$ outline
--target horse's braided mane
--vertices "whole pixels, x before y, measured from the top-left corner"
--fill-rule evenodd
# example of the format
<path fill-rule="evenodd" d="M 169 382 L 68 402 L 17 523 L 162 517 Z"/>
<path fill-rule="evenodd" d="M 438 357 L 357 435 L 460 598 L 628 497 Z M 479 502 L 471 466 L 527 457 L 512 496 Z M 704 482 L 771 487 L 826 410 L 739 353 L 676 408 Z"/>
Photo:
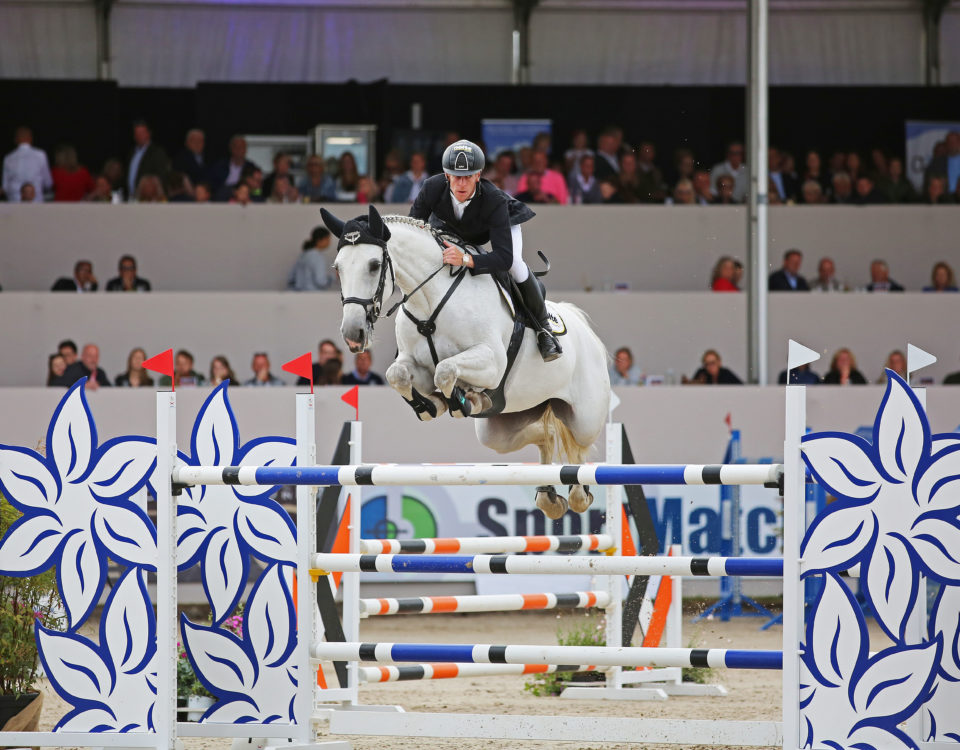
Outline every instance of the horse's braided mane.
<path fill-rule="evenodd" d="M 384 215 L 382 218 L 385 223 L 392 224 L 403 224 L 427 231 L 432 234 L 436 233 L 433 227 L 424 221 L 413 217 L 402 215 Z"/>

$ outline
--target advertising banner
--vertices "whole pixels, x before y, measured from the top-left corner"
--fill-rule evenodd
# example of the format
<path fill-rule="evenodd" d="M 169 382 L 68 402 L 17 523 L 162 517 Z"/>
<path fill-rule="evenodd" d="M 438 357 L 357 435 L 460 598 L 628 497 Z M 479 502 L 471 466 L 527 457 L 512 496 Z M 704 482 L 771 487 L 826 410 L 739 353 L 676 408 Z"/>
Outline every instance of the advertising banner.
<path fill-rule="evenodd" d="M 905 150 L 906 160 L 905 166 L 906 174 L 918 191 L 923 191 L 924 173 L 931 159 L 934 146 L 939 142 L 944 140 L 949 131 L 960 131 L 960 122 L 924 121 L 907 120 L 905 125 L 906 129 L 906 146 Z"/>

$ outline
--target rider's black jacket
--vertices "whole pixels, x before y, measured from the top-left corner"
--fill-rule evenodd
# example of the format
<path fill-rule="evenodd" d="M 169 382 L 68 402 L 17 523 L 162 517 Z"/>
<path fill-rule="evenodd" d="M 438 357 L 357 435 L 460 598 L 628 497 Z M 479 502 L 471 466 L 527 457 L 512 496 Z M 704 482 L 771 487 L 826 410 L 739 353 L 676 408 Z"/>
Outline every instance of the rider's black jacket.
<path fill-rule="evenodd" d="M 452 197 L 445 175 L 441 174 L 429 178 L 425 181 L 410 211 L 410 216 L 430 223 L 441 229 L 447 229 L 471 244 L 482 245 L 490 242 L 492 252 L 475 255 L 473 273 L 505 272 L 509 270 L 513 261 L 511 226 L 524 223 L 536 214 L 523 203 L 513 198 L 486 179 L 480 179 L 473 197 L 464 211 L 462 219 L 457 219 L 453 206 Z"/>

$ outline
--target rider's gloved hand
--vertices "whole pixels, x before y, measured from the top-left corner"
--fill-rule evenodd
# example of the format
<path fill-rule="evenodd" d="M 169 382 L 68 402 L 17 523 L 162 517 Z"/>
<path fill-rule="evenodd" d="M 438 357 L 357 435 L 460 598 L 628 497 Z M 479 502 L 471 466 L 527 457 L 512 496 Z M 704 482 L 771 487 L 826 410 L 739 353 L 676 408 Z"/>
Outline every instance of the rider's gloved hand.
<path fill-rule="evenodd" d="M 464 265 L 468 267 L 473 267 L 473 261 L 471 256 L 445 240 L 445 249 L 443 253 L 443 260 L 444 264 L 455 266 L 460 266 Z"/>

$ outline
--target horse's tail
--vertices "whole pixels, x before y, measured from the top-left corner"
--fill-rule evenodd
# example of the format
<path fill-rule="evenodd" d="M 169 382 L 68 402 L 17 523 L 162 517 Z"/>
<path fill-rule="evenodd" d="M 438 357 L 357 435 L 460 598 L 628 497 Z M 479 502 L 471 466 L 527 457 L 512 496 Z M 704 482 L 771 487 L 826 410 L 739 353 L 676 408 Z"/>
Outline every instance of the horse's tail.
<path fill-rule="evenodd" d="M 552 407 L 548 402 L 541 419 L 543 424 L 546 443 L 552 460 L 558 457 L 568 464 L 582 464 L 586 459 L 592 446 L 582 446 L 577 442 L 569 428 L 555 413 Z"/>

